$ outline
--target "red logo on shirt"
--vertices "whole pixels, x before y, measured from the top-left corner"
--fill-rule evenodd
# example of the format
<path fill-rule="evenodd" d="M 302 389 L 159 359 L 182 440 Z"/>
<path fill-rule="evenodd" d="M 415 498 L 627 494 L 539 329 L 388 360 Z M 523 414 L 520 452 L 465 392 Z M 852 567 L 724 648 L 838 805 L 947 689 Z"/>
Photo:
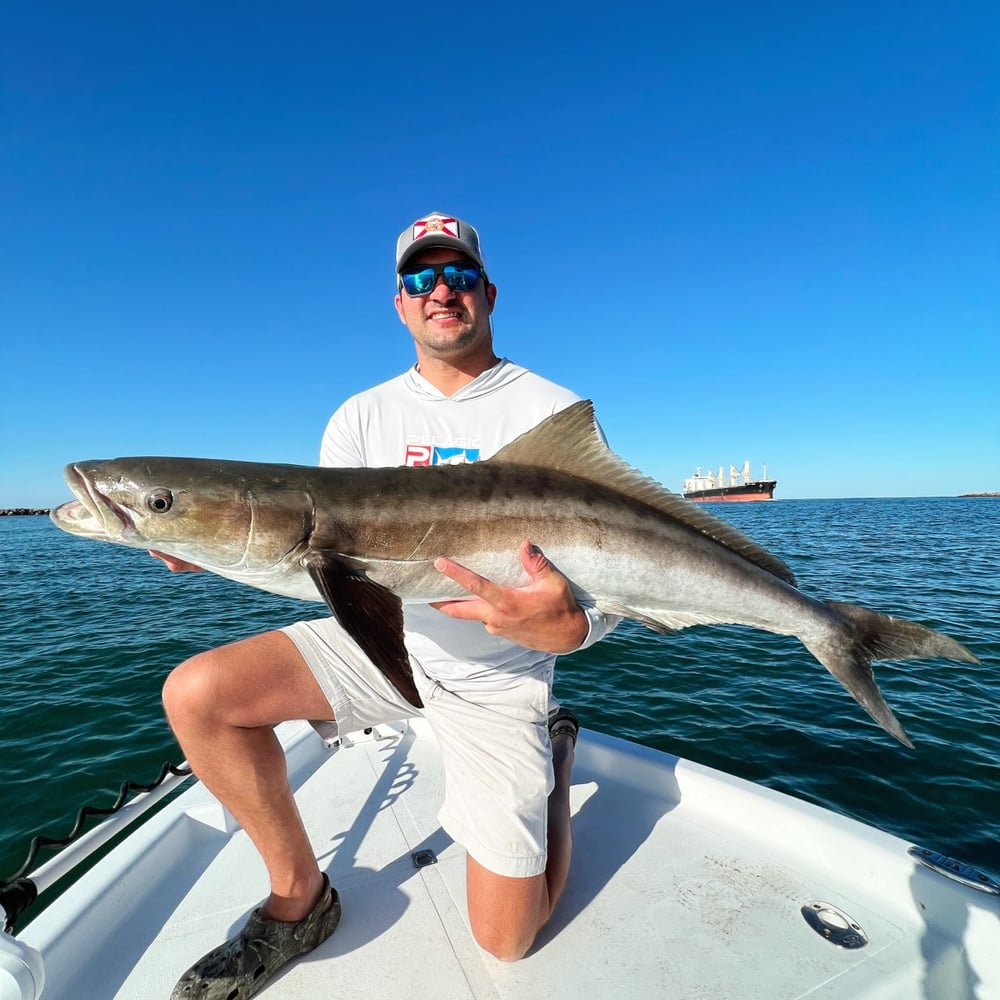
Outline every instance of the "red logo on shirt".
<path fill-rule="evenodd" d="M 415 444 L 409 444 L 406 446 L 405 461 L 405 466 L 415 467 L 430 466 L 432 461 L 433 449 L 433 445 Z"/>

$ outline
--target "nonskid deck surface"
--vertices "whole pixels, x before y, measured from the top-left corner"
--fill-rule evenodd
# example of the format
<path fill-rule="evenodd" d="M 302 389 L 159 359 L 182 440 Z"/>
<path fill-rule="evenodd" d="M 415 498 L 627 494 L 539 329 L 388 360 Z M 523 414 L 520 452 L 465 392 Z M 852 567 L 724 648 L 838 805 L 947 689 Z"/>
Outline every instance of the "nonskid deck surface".
<path fill-rule="evenodd" d="M 408 1000 L 547 997 L 709 998 L 990 997 L 1000 990 L 1000 901 L 947 882 L 907 859 L 903 842 L 793 799 L 654 751 L 584 731 L 578 746 L 572 793 L 575 845 L 570 883 L 555 915 L 526 960 L 506 965 L 480 951 L 468 931 L 465 902 L 465 852 L 445 835 L 435 818 L 444 792 L 437 745 L 422 719 L 403 729 L 383 727 L 331 753 L 304 723 L 281 727 L 298 802 L 317 855 L 340 894 L 345 914 L 334 936 L 293 965 L 260 994 L 270 1000 L 311 997 L 406 996 Z M 194 960 L 234 932 L 266 891 L 266 873 L 249 841 L 202 786 L 197 785 L 130 837 L 19 936 L 46 956 L 47 983 L 42 1000 L 85 997 L 143 1000 L 168 996 L 178 977 Z M 808 926 L 800 909 L 814 900 L 833 904 L 858 922 L 871 942 L 859 951 L 834 947 Z M 944 935 L 932 925 L 937 909 L 954 919 L 954 931 Z M 965 933 L 979 942 L 967 955 L 958 944 Z"/>

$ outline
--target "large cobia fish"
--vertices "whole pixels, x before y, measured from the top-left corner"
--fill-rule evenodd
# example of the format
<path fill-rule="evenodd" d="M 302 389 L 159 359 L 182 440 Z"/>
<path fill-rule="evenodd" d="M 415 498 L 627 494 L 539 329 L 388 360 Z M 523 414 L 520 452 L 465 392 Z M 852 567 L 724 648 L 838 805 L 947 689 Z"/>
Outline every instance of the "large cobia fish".
<path fill-rule="evenodd" d="M 131 458 L 70 464 L 64 473 L 77 498 L 52 512 L 54 524 L 73 534 L 167 553 L 220 575 L 276 594 L 325 602 L 343 626 L 408 699 L 419 705 L 403 643 L 401 602 L 423 603 L 468 595 L 434 568 L 435 559 L 445 555 L 499 584 L 516 585 L 527 582 L 517 554 L 520 543 L 529 538 L 570 581 L 579 601 L 668 632 L 696 625 L 737 624 L 795 637 L 837 678 L 874 720 L 907 746 L 913 746 L 874 681 L 871 660 L 937 657 L 979 662 L 963 645 L 926 627 L 847 604 L 818 601 L 799 592 L 788 566 L 744 535 L 626 465 L 599 439 L 590 402 L 580 401 L 549 418 L 486 461 L 467 465 L 414 468 L 337 469 L 182 458 Z"/>

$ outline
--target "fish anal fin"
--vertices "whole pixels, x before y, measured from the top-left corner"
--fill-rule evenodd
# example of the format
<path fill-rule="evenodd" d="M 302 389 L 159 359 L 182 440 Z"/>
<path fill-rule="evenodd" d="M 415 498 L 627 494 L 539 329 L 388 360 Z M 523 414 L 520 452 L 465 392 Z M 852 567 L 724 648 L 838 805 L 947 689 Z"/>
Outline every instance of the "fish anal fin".
<path fill-rule="evenodd" d="M 673 634 L 678 630 L 655 619 L 643 616 L 639 613 L 633 612 L 631 617 L 655 632 L 666 635 Z"/>
<path fill-rule="evenodd" d="M 694 626 L 705 625 L 727 625 L 736 624 L 728 616 L 722 617 L 696 612 L 689 612 L 661 609 L 651 609 L 625 605 L 620 603 L 601 600 L 597 605 L 602 612 L 632 619 L 661 634 L 671 634 Z"/>
<path fill-rule="evenodd" d="M 385 588 L 361 576 L 344 556 L 325 550 L 314 550 L 303 556 L 303 563 L 334 616 L 370 659 L 408 702 L 416 707 L 424 705 L 414 683 L 408 655 L 404 644 L 402 605 L 398 597 Z"/>
<path fill-rule="evenodd" d="M 605 613 L 632 619 L 661 634 L 671 634 L 691 627 L 703 625 L 735 625 L 740 623 L 732 620 L 732 616 L 712 615 L 700 612 L 636 607 L 613 601 L 602 599 L 596 603 L 598 608 Z"/>

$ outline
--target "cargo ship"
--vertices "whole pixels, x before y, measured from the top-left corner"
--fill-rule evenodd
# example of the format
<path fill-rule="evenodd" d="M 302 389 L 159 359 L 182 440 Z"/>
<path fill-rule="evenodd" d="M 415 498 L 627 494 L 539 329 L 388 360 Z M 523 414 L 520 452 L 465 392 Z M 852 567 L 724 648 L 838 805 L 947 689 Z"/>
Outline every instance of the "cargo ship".
<path fill-rule="evenodd" d="M 727 481 L 721 466 L 717 476 L 711 472 L 702 475 L 701 467 L 697 468 L 695 474 L 684 481 L 682 492 L 685 498 L 698 502 L 737 502 L 771 500 L 778 481 L 767 479 L 766 464 L 763 468 L 763 475 L 760 480 L 751 479 L 750 462 L 746 461 L 741 472 L 731 465 Z"/>

